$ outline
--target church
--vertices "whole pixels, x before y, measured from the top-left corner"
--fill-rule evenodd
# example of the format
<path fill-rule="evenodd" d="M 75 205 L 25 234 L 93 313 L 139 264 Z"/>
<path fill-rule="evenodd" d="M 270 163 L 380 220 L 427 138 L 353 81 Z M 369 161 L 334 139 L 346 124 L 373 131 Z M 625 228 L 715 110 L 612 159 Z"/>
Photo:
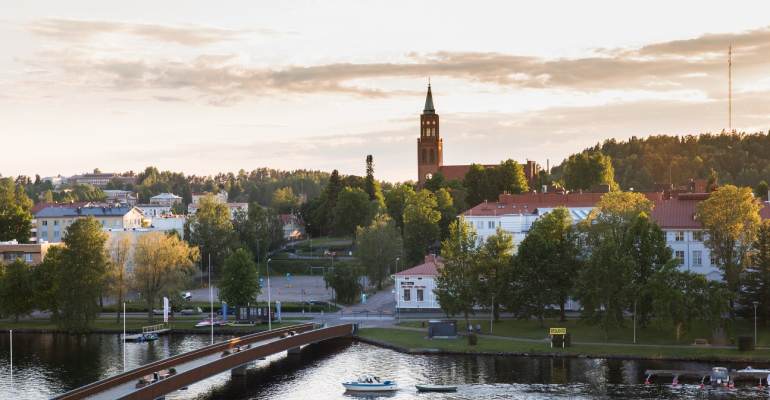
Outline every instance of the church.
<path fill-rule="evenodd" d="M 471 165 L 443 165 L 443 147 L 440 132 L 439 116 L 435 111 L 430 83 L 429 85 L 424 109 L 420 117 L 420 136 L 417 140 L 418 190 L 422 189 L 424 182 L 432 177 L 434 173 L 440 172 L 448 179 L 458 178 L 464 180 Z M 536 162 L 527 160 L 526 164 L 521 164 L 530 189 L 535 188 L 537 183 L 539 168 Z M 485 168 L 493 167 L 498 168 L 500 163 L 489 165 L 483 164 Z"/>

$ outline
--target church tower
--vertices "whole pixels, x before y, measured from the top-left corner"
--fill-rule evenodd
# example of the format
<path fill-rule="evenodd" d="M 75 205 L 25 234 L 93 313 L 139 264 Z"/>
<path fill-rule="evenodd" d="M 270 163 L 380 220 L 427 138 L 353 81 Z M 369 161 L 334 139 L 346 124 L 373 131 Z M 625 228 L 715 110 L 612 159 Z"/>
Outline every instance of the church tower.
<path fill-rule="evenodd" d="M 429 84 L 424 111 L 420 116 L 420 136 L 417 141 L 418 185 L 418 191 L 422 189 L 424 182 L 437 172 L 439 172 L 443 163 L 442 140 L 440 139 L 439 120 L 439 115 L 435 113 L 430 83 Z"/>

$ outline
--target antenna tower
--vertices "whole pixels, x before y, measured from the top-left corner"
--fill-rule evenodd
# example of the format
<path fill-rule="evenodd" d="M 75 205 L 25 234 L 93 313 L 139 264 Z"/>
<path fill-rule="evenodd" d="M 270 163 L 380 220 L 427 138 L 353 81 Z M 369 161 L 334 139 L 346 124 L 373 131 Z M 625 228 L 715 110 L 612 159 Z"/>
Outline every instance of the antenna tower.
<path fill-rule="evenodd" d="M 732 133 L 731 122 L 731 63 L 731 45 L 730 43 L 728 50 L 728 84 L 729 106 L 729 133 Z"/>

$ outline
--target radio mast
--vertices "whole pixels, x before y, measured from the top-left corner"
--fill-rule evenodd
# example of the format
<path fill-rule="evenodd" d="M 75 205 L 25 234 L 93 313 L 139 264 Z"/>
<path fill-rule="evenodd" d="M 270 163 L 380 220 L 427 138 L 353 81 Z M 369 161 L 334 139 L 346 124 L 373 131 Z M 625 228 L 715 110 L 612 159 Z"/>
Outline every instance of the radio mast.
<path fill-rule="evenodd" d="M 731 42 L 728 49 L 728 85 L 729 107 L 729 133 L 732 133 L 731 122 Z"/>

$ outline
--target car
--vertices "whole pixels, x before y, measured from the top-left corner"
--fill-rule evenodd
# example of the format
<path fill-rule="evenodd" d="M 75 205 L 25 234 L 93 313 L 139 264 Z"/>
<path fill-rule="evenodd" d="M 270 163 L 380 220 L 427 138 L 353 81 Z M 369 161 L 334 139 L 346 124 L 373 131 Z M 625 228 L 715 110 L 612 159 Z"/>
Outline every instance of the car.
<path fill-rule="evenodd" d="M 182 292 L 181 294 L 182 298 L 186 301 L 190 301 L 192 297 L 192 294 L 189 292 Z"/>
<path fill-rule="evenodd" d="M 235 308 L 233 307 L 228 307 L 227 312 L 228 315 L 235 315 Z M 222 309 L 217 310 L 217 312 L 218 315 L 222 315 Z"/>
<path fill-rule="evenodd" d="M 202 311 L 200 307 L 188 307 L 184 309 L 181 312 L 182 315 L 198 315 L 202 313 Z"/>
<path fill-rule="evenodd" d="M 164 314 L 164 310 L 161 308 L 156 308 L 158 309 L 153 309 L 153 314 L 156 315 L 162 315 Z M 172 314 L 173 312 L 174 311 L 169 311 L 169 314 Z"/>

